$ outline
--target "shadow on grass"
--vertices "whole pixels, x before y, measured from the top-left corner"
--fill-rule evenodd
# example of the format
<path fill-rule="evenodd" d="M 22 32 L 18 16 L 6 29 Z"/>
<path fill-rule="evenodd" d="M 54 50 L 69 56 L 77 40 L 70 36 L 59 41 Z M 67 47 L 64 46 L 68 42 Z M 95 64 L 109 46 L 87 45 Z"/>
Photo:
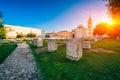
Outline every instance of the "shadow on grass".
<path fill-rule="evenodd" d="M 17 46 L 16 44 L 13 44 L 9 45 L 0 45 L 0 64 L 8 57 Z"/>

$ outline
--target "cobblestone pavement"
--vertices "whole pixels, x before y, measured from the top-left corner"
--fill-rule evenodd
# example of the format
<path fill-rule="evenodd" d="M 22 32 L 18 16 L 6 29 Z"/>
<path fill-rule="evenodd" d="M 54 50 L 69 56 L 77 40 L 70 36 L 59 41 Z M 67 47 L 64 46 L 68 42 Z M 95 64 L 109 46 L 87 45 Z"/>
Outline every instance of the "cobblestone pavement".
<path fill-rule="evenodd" d="M 40 74 L 37 69 L 33 56 L 31 50 L 30 50 L 28 45 L 25 43 L 18 43 L 18 47 L 12 52 L 10 56 L 8 56 L 8 57 L 0 66 L 0 80 L 41 80 Z"/>

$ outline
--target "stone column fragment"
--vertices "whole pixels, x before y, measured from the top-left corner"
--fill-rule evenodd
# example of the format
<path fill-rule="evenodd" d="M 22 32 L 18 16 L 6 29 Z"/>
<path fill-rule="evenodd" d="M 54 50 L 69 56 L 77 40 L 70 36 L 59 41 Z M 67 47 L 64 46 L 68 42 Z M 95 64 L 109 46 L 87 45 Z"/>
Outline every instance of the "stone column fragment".
<path fill-rule="evenodd" d="M 83 41 L 83 46 L 82 44 L 83 49 L 91 49 L 91 42 L 89 41 Z"/>
<path fill-rule="evenodd" d="M 43 46 L 43 39 L 41 38 L 36 38 L 38 39 L 34 39 L 34 46 L 40 47 Z"/>
<path fill-rule="evenodd" d="M 51 52 L 57 50 L 57 48 L 56 39 L 48 39 L 48 52 Z"/>
<path fill-rule="evenodd" d="M 94 42 L 98 42 L 98 41 L 97 37 L 94 37 Z"/>
<path fill-rule="evenodd" d="M 68 39 L 67 45 L 66 43 L 67 47 L 66 50 L 67 48 L 66 54 L 67 52 L 66 56 L 68 59 L 78 61 L 82 56 L 82 51 L 83 53 L 82 49 L 82 45 L 81 41 L 74 39 L 70 39 L 69 41 Z"/>

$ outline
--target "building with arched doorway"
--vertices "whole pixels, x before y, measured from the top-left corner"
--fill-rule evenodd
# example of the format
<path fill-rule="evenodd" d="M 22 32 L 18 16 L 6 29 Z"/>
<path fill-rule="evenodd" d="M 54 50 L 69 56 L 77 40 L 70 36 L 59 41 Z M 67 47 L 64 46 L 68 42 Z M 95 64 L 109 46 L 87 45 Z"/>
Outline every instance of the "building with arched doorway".
<path fill-rule="evenodd" d="M 92 32 L 93 34 L 92 21 L 92 20 L 90 16 L 89 17 L 89 18 L 87 22 L 87 28 L 86 28 L 82 25 L 81 24 L 76 27 L 78 28 L 72 29 L 72 33 L 74 38 L 92 38 L 93 36 Z"/>

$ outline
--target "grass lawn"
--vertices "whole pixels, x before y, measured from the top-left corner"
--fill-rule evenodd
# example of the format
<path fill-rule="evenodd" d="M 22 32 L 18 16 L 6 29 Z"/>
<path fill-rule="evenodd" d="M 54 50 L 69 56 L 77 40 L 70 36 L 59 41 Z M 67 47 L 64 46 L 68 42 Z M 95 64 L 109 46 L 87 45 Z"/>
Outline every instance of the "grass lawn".
<path fill-rule="evenodd" d="M 38 54 L 37 55 L 34 49 L 36 48 L 32 45 L 30 45 L 34 55 L 39 69 L 40 69 L 43 80 L 120 80 L 120 41 L 117 41 L 108 39 L 100 42 L 95 43 L 97 44 L 92 45 L 92 49 L 97 48 L 102 48 L 115 51 L 117 53 L 104 53 L 98 52 L 100 53 L 89 51 L 90 50 L 85 50 L 83 51 L 83 55 L 81 59 L 77 62 L 66 59 L 66 48 L 65 44 L 64 46 L 57 47 L 59 48 L 55 51 L 53 52 L 46 52 L 48 51 Z"/>
<path fill-rule="evenodd" d="M 8 40 L 0 40 L 0 44 L 5 44 L 12 43 L 12 41 Z"/>
<path fill-rule="evenodd" d="M 0 64 L 5 60 L 16 47 L 16 44 L 13 44 L 9 45 L 0 45 Z M 5 44 L 3 43 L 7 43 L 7 44 L 12 42 L 6 41 L 0 41 L 0 43 Z"/>

